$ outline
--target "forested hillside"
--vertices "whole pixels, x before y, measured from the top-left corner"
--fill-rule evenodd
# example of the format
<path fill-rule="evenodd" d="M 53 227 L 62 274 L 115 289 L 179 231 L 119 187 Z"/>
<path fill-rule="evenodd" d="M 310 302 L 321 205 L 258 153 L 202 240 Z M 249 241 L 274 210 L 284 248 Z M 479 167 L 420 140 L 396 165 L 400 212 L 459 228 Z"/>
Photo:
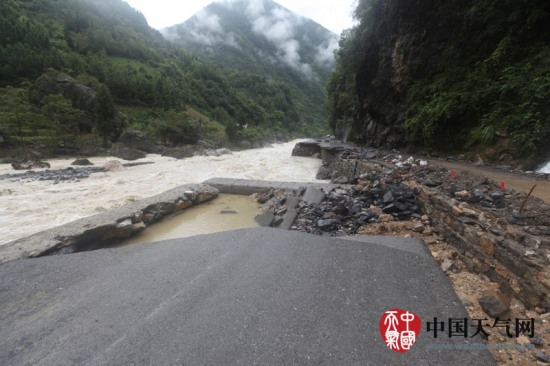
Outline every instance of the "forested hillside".
<path fill-rule="evenodd" d="M 235 0 L 231 1 L 212 3 L 186 22 L 169 28 L 163 31 L 167 39 L 225 68 L 238 71 L 262 75 L 270 79 L 282 80 L 295 100 L 298 113 L 303 117 L 302 122 L 321 127 L 327 126 L 328 114 L 326 108 L 326 84 L 328 77 L 334 66 L 334 51 L 338 45 L 338 36 L 315 22 L 297 15 L 271 0 Z"/>
<path fill-rule="evenodd" d="M 491 152 L 493 158 L 505 153 L 535 162 L 546 157 L 550 144 L 550 2 L 543 0 L 492 0 L 458 1 L 360 0 L 355 15 L 360 24 L 346 33 L 341 40 L 336 69 L 330 78 L 329 89 L 331 124 L 334 128 L 352 127 L 354 140 L 373 145 L 402 146 L 421 146 L 450 151 Z"/>
<path fill-rule="evenodd" d="M 225 139 L 255 139 L 267 134 L 307 134 L 319 129 L 320 124 L 303 124 L 308 116 L 300 114 L 296 104 L 308 103 L 295 94 L 285 80 L 221 67 L 166 41 L 159 32 L 149 27 L 143 15 L 121 0 L 3 0 L 0 4 L 0 149 L 38 144 L 71 146 L 100 135 L 106 142 L 116 140 L 121 131 L 130 128 L 142 130 L 160 140 L 174 144 L 186 139 L 181 135 L 200 128 L 202 135 L 216 144 Z M 201 121 L 185 112 L 191 109 L 201 112 L 207 121 Z"/>

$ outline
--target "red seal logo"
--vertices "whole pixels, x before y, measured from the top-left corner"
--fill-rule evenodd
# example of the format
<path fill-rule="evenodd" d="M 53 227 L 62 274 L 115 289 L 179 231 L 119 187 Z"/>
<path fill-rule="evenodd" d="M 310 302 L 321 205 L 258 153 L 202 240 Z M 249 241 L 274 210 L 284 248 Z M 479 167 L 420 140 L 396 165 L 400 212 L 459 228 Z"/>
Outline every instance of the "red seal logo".
<path fill-rule="evenodd" d="M 407 311 L 399 309 L 394 309 L 387 311 L 382 315 L 379 326 L 381 335 L 387 347 L 396 352 L 403 353 L 408 352 L 412 347 L 416 341 L 421 329 L 421 319 L 416 315 Z"/>

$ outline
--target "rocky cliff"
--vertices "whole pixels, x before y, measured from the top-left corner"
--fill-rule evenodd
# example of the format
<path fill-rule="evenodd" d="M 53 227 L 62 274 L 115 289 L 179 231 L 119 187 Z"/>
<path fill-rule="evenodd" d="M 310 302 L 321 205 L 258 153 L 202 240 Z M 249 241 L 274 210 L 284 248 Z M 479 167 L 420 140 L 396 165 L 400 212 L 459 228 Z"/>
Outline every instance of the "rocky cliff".
<path fill-rule="evenodd" d="M 550 86 L 550 32 L 547 26 L 550 16 L 549 3 L 545 1 L 456 1 L 364 0 L 359 2 L 355 16 L 360 22 L 356 27 L 346 32 L 341 39 L 336 69 L 329 81 L 331 124 L 334 130 L 352 127 L 352 137 L 357 141 L 378 146 L 427 146 L 443 150 L 462 150 L 478 146 L 499 145 L 501 150 L 528 155 L 540 156 L 542 149 L 550 137 L 550 123 L 548 115 Z"/>

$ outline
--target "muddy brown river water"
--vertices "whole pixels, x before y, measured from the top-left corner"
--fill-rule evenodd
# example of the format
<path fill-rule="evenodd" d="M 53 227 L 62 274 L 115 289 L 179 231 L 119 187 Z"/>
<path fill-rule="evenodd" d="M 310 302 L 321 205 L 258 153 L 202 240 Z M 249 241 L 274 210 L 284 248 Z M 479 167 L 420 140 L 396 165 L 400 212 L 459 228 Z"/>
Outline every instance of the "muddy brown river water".
<path fill-rule="evenodd" d="M 250 228 L 259 226 L 254 219 L 261 211 L 262 205 L 258 204 L 254 199 L 248 196 L 220 194 L 217 198 L 201 205 L 189 208 L 176 216 L 169 217 L 162 221 L 146 229 L 138 235 L 117 246 L 122 246 L 134 244 L 149 243 L 163 240 L 194 236 L 244 228 Z"/>

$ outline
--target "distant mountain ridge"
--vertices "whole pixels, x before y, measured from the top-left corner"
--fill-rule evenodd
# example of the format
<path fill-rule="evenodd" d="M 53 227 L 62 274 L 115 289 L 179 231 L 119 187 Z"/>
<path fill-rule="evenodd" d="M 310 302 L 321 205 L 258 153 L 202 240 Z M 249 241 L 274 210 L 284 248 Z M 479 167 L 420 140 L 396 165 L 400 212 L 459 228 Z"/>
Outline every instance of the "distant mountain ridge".
<path fill-rule="evenodd" d="M 326 82 L 334 67 L 334 50 L 338 48 L 339 36 L 310 19 L 298 15 L 271 0 L 227 0 L 211 4 L 184 23 L 162 30 L 163 35 L 169 40 L 189 51 L 229 69 L 261 75 L 269 79 L 280 80 L 289 85 L 292 96 L 295 100 L 299 114 L 317 125 L 325 124 L 328 119 L 328 114 L 326 110 Z"/>
<path fill-rule="evenodd" d="M 228 0 L 212 3 L 187 21 L 181 24 L 166 29 L 162 32 L 168 39 L 185 46 L 216 61 L 224 62 L 229 66 L 247 70 L 265 71 L 266 66 L 273 67 L 288 68 L 308 78 L 321 78 L 324 82 L 335 64 L 333 52 L 338 46 L 339 36 L 310 19 L 298 15 L 271 0 Z M 253 61 L 253 64 L 244 64 L 244 61 Z M 241 63 L 234 57 L 239 55 Z"/>

